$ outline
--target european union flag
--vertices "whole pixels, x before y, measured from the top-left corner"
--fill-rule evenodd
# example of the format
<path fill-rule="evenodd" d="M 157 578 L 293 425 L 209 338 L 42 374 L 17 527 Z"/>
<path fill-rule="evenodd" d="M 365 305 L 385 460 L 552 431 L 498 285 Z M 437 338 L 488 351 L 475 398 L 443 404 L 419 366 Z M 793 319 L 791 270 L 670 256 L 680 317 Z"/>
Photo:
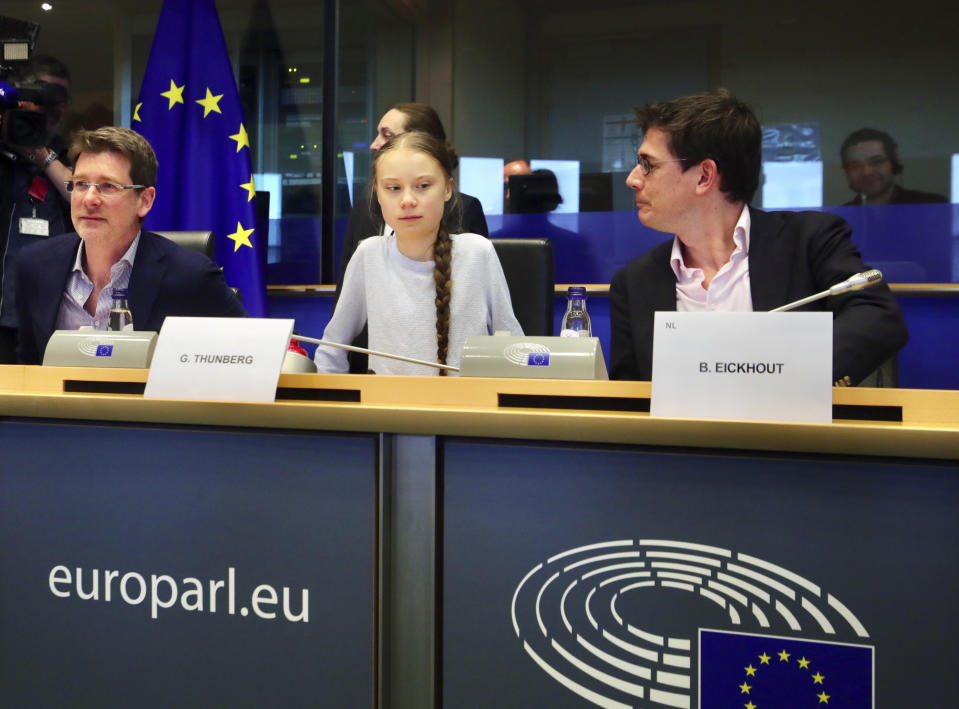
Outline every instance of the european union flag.
<path fill-rule="evenodd" d="M 700 630 L 700 709 L 783 709 L 817 707 L 842 707 L 846 709 L 871 709 L 874 705 L 873 690 L 874 648 L 870 646 L 833 642 L 708 630 Z"/>
<path fill-rule="evenodd" d="M 165 0 L 131 126 L 149 140 L 157 155 L 159 164 L 156 202 L 146 219 L 146 228 L 165 230 L 212 230 L 216 237 L 216 259 L 222 267 L 228 284 L 241 290 L 244 304 L 251 316 L 266 316 L 265 283 L 255 244 L 260 235 L 255 230 L 254 191 L 249 142 L 232 69 L 213 0 Z"/>
<path fill-rule="evenodd" d="M 527 361 L 528 366 L 549 366 L 549 353 L 537 352 L 530 352 Z"/>

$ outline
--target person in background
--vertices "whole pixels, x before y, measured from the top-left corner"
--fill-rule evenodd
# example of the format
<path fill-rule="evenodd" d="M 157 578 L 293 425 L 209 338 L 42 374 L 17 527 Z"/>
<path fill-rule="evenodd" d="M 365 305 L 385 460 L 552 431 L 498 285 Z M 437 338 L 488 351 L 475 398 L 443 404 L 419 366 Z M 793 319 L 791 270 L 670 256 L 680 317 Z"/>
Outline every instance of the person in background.
<path fill-rule="evenodd" d="M 850 189 L 856 193 L 856 197 L 842 206 L 866 205 L 932 203 L 949 202 L 944 196 L 905 188 L 895 182 L 895 178 L 903 172 L 903 166 L 899 159 L 897 144 L 888 133 L 871 128 L 862 128 L 853 132 L 844 140 L 840 149 L 842 164 Z"/>
<path fill-rule="evenodd" d="M 39 102 L 21 101 L 18 109 L 45 116 L 39 123 L 46 128 L 40 140 L 23 145 L 0 142 L 0 261 L 3 265 L 0 271 L 0 363 L 16 363 L 17 329 L 18 325 L 15 295 L 17 288 L 15 267 L 20 250 L 27 245 L 67 231 L 69 227 L 69 198 L 64 184 L 72 175 L 66 153 L 66 145 L 58 132 L 63 124 L 69 103 L 70 75 L 67 67 L 55 58 L 38 54 L 19 70 L 17 82 L 41 93 Z"/>
<path fill-rule="evenodd" d="M 510 209 L 510 196 L 509 183 L 510 177 L 515 176 L 529 175 L 532 171 L 528 162 L 522 159 L 518 159 L 507 162 L 504 166 L 503 172 L 504 202 L 504 213 L 509 213 Z"/>
<path fill-rule="evenodd" d="M 360 243 L 346 270 L 341 295 L 324 333 L 324 340 L 348 344 L 368 321 L 370 349 L 458 367 L 466 336 L 504 331 L 521 336 L 521 328 L 513 313 L 507 284 L 493 246 L 485 236 L 468 233 L 450 233 L 459 207 L 453 186 L 455 155 L 445 142 L 421 131 L 405 131 L 379 146 L 373 162 L 372 185 L 385 222 L 393 226 L 389 233 L 371 236 Z M 369 367 L 376 373 L 426 375 L 445 374 L 436 368 L 372 356 Z M 314 357 L 319 372 L 347 372 L 348 366 L 346 351 L 319 345 Z"/>
<path fill-rule="evenodd" d="M 39 364 L 54 329 L 107 329 L 113 289 L 126 289 L 134 324 L 137 330 L 158 331 L 167 315 L 206 317 L 239 317 L 247 314 L 235 293 L 226 284 L 220 269 L 202 253 L 185 250 L 159 235 L 140 230 L 142 221 L 152 207 L 156 194 L 157 161 L 152 148 L 142 136 L 126 128 L 108 127 L 81 132 L 75 137 L 70 154 L 75 163 L 73 178 L 65 185 L 71 196 L 71 214 L 76 233 L 62 234 L 25 247 L 18 257 L 16 302 L 19 325 L 18 360 L 25 364 Z"/>
<path fill-rule="evenodd" d="M 636 165 L 625 182 L 634 191 L 639 220 L 646 226 L 675 236 L 617 271 L 610 286 L 611 347 L 611 376 L 615 379 L 650 380 L 652 372 L 653 328 L 655 311 L 766 311 L 821 291 L 867 269 L 851 239 L 851 228 L 836 215 L 816 212 L 765 212 L 748 206 L 760 182 L 762 130 L 752 110 L 722 88 L 637 108 L 637 121 L 644 134 Z M 822 300 L 805 307 L 833 312 L 833 378 L 837 385 L 856 384 L 904 346 L 908 335 L 902 312 L 885 283 Z"/>
<path fill-rule="evenodd" d="M 554 172 L 547 169 L 536 169 L 527 175 L 517 176 L 510 180 L 516 192 L 511 195 L 507 190 L 507 195 L 509 203 L 509 213 L 546 213 L 554 211 L 564 201 L 559 191 L 558 181 Z"/>

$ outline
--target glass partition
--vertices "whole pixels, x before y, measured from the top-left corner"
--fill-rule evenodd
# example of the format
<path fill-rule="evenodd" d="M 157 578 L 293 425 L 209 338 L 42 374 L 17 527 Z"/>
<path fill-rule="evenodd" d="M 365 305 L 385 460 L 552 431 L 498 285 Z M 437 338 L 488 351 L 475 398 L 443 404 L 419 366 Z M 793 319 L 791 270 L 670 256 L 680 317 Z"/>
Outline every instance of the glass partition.
<path fill-rule="evenodd" d="M 260 191 L 269 194 L 269 279 L 271 283 L 319 283 L 323 257 L 334 263 L 349 209 L 368 198 L 370 143 L 381 115 L 396 102 L 415 100 L 435 105 L 461 157 L 482 159 L 482 183 L 469 183 L 483 198 L 492 235 L 552 236 L 556 241 L 558 281 L 607 283 L 615 269 L 665 236 L 643 229 L 635 218 L 631 193 L 623 184 L 640 138 L 631 119 L 636 104 L 723 85 L 756 107 L 765 128 L 764 181 L 755 206 L 836 210 L 850 221 L 866 260 L 884 264 L 891 280 L 902 282 L 956 282 L 959 271 L 959 221 L 954 212 L 959 135 L 953 130 L 959 95 L 954 89 L 959 53 L 952 31 L 955 11 L 928 0 L 916 0 L 904 18 L 901 6 L 882 0 L 863 7 L 851 1 L 780 4 L 749 0 L 736 6 L 705 0 L 670 2 L 539 0 L 357 0 L 339 3 L 336 27 L 324 21 L 324 4 L 302 0 L 220 0 L 217 5 L 241 92 Z M 69 128 L 129 122 L 161 4 L 158 0 L 117 0 L 113 14 L 60 3 L 47 13 L 31 2 L 6 2 L 3 14 L 42 23 L 37 52 L 57 55 L 71 68 L 73 89 Z M 554 168 L 562 200 L 554 210 L 529 215 L 495 209 L 502 186 L 493 165 L 519 158 Z M 881 130 L 895 140 L 895 152 L 839 156 L 844 139 L 864 126 Z M 938 203 L 856 206 L 870 189 L 864 173 L 884 169 L 900 203 L 943 198 Z M 333 233 L 322 233 L 322 181 L 335 181 Z M 336 159 L 330 175 L 323 175 L 323 129 L 335 130 Z M 335 46 L 335 87 L 323 87 L 327 48 Z M 335 95 L 335 126 L 324 127 L 324 101 Z"/>

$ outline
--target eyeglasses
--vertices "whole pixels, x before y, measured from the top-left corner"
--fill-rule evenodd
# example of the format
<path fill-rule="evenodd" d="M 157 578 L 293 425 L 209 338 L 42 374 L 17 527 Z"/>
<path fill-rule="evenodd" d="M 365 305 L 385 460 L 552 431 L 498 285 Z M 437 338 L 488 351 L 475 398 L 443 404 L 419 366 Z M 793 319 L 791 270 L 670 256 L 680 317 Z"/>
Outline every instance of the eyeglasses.
<path fill-rule="evenodd" d="M 90 188 L 95 187 L 101 196 L 109 198 L 120 195 L 125 190 L 130 190 L 143 189 L 147 186 L 141 185 L 119 185 L 111 182 L 99 183 L 94 183 L 81 180 L 69 180 L 64 182 L 66 186 L 66 190 L 71 193 L 75 191 L 81 194 L 86 194 Z"/>
<path fill-rule="evenodd" d="M 644 155 L 637 155 L 637 165 L 642 169 L 644 176 L 648 176 L 651 172 L 652 168 L 661 164 L 673 162 L 684 162 L 688 160 L 682 158 L 658 160 L 652 161 Z"/>

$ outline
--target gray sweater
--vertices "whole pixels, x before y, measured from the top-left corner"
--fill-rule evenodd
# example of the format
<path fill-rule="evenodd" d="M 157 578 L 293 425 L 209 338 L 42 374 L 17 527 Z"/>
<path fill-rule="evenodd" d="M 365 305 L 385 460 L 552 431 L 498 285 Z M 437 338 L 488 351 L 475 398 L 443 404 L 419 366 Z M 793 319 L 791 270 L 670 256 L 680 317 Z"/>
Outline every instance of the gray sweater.
<path fill-rule="evenodd" d="M 338 304 L 324 332 L 323 339 L 349 344 L 368 321 L 369 348 L 435 362 L 437 354 L 434 261 L 413 261 L 400 253 L 394 236 L 379 235 L 362 240 L 348 266 Z M 447 364 L 459 366 L 465 340 L 468 335 L 488 335 L 500 330 L 521 336 L 522 330 L 513 313 L 505 278 L 491 241 L 477 234 L 456 234 L 452 237 L 452 291 L 450 305 L 450 325 Z M 438 375 L 437 369 L 384 358 L 370 356 L 370 368 L 379 374 Z M 319 345 L 314 358 L 320 372 L 339 373 L 348 371 L 347 352 Z"/>

